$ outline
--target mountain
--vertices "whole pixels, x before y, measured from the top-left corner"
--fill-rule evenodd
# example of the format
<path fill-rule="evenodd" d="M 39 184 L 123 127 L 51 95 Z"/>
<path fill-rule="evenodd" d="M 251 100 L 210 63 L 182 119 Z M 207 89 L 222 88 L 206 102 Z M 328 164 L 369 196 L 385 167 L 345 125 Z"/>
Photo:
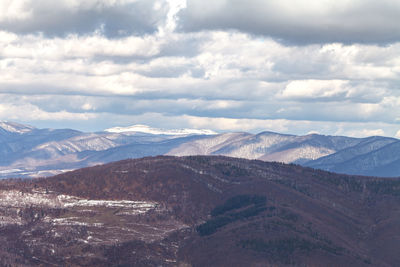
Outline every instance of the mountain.
<path fill-rule="evenodd" d="M 341 175 L 299 166 L 218 156 L 196 156 L 180 157 L 165 156 L 126 160 L 70 172 L 47 178 L 20 180 L 0 180 L 0 266 L 284 266 L 398 266 L 400 262 L 400 238 L 399 234 L 400 216 L 400 179 Z"/>
<path fill-rule="evenodd" d="M 355 138 L 340 136 L 329 136 L 313 134 L 302 136 L 288 135 L 270 132 L 263 132 L 255 135 L 246 133 L 229 133 L 213 136 L 209 136 L 186 142 L 168 152 L 168 155 L 184 156 L 193 155 L 221 155 L 233 157 L 290 163 L 294 163 L 319 169 L 348 174 L 369 175 L 389 177 L 393 177 L 400 176 L 400 140 L 393 138 L 375 136 L 364 138 Z"/>
<path fill-rule="evenodd" d="M 79 168 L 130 158 L 161 155 L 185 156 L 192 155 L 221 155 L 241 158 L 299 164 L 310 167 L 348 174 L 370 175 L 391 177 L 400 176 L 399 164 L 400 156 L 399 144 L 400 140 L 394 138 L 380 137 L 355 138 L 340 136 L 329 136 L 314 134 L 300 136 L 267 132 L 256 134 L 242 132 L 217 134 L 209 130 L 182 129 L 178 130 L 166 130 L 153 128 L 143 125 L 136 125 L 129 127 L 119 127 L 108 129 L 103 132 L 87 133 L 69 129 L 38 129 L 33 127 L 10 122 L 0 122 L 0 177 L 29 177 L 48 176 Z"/>
<path fill-rule="evenodd" d="M 123 159 L 132 157 L 136 158 L 146 156 L 165 154 L 171 149 L 185 140 L 188 141 L 193 139 L 193 135 L 180 132 L 175 135 L 171 132 L 167 134 L 154 134 L 139 132 L 116 133 L 108 132 L 86 133 L 69 129 L 40 129 L 15 123 L 3 122 L 0 125 L 0 177 L 28 177 L 47 176 L 74 169 Z M 197 135 L 199 138 L 203 135 Z"/>
<path fill-rule="evenodd" d="M 385 139 L 373 137 L 372 138 L 368 138 L 358 145 L 338 152 L 305 164 L 305 165 L 316 168 L 342 173 L 381 176 L 400 176 L 400 141 L 393 139 Z"/>
<path fill-rule="evenodd" d="M 26 133 L 31 131 L 35 128 L 34 127 L 26 125 L 19 124 L 14 122 L 0 121 L 0 132 L 4 134 L 14 134 L 12 133 L 21 134 Z"/>
<path fill-rule="evenodd" d="M 170 151 L 169 154 L 182 156 L 187 155 L 221 155 L 251 159 L 259 159 L 269 161 L 276 161 L 288 163 L 301 163 L 316 159 L 333 153 L 344 148 L 357 144 L 361 139 L 345 137 L 316 135 L 317 134 L 302 136 L 288 135 L 270 132 L 263 132 L 255 135 L 246 133 L 229 133 L 216 136 L 207 137 L 183 144 L 175 149 Z"/>

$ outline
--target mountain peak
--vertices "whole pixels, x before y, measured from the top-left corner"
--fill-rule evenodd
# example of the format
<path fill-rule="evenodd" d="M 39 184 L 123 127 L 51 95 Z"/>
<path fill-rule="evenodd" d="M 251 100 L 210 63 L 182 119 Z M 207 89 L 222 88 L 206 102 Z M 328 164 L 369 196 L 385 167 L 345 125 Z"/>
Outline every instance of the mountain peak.
<path fill-rule="evenodd" d="M 0 121 L 0 130 L 12 133 L 17 133 L 21 134 L 25 133 L 30 132 L 34 129 L 35 129 L 33 126 L 25 125 L 13 122 L 5 121 Z"/>
<path fill-rule="evenodd" d="M 153 128 L 149 126 L 140 124 L 130 126 L 126 127 L 115 127 L 104 130 L 107 132 L 116 133 L 138 133 L 136 132 L 158 135 L 209 135 L 213 135 L 217 134 L 217 133 L 211 130 L 205 129 L 186 129 L 188 128 L 180 129 L 167 129 Z"/>

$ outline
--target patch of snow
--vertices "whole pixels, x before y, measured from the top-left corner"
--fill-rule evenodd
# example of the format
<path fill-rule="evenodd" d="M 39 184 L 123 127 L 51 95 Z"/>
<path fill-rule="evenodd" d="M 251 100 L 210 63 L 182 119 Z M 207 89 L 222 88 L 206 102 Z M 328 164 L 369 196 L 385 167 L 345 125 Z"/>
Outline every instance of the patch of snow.
<path fill-rule="evenodd" d="M 138 213 L 142 213 L 147 211 L 152 208 L 156 207 L 157 203 L 153 202 L 137 201 L 121 200 L 117 201 L 111 200 L 91 200 L 65 195 L 60 195 L 56 197 L 63 205 L 65 207 L 98 207 L 121 208 L 127 208 L 136 209 Z"/>
<path fill-rule="evenodd" d="M 157 135 L 180 135 L 178 136 L 185 135 L 216 135 L 217 133 L 211 130 L 205 129 L 173 129 L 169 130 L 165 129 L 153 128 L 149 126 L 145 125 L 143 125 L 137 124 L 139 125 L 135 125 L 126 127 L 117 127 L 106 129 L 105 132 L 118 133 L 137 133 L 137 132 L 150 134 Z"/>
<path fill-rule="evenodd" d="M 12 208 L 19 207 L 40 206 L 61 207 L 63 204 L 56 200 L 58 199 L 46 197 L 46 195 L 42 193 L 26 193 L 14 190 L 8 190 L 6 191 L 0 191 L 0 200 L 1 198 L 0 206 L 5 207 L 14 207 Z"/>
<path fill-rule="evenodd" d="M 9 216 L 4 215 L 0 216 L 0 226 L 13 225 L 23 225 L 21 217 L 15 216 Z"/>
<path fill-rule="evenodd" d="M 37 151 L 44 150 L 48 153 L 55 156 L 62 154 L 74 153 L 83 151 L 88 150 L 101 151 L 118 146 L 119 145 L 109 139 L 97 134 L 87 134 L 83 135 L 77 136 L 61 141 L 52 141 L 41 144 L 32 150 Z"/>
<path fill-rule="evenodd" d="M 322 147 L 304 146 L 300 147 L 277 152 L 261 157 L 262 160 L 269 161 L 274 161 L 286 163 L 296 162 L 298 160 L 314 160 L 337 152 L 334 150 Z"/>
<path fill-rule="evenodd" d="M 51 223 L 55 225 L 59 225 L 68 226 L 72 225 L 89 226 L 100 227 L 104 225 L 105 224 L 99 223 L 90 223 L 78 221 L 81 218 L 73 217 L 68 217 L 66 218 L 54 218 L 48 219 L 44 222 L 47 222 Z"/>
<path fill-rule="evenodd" d="M 226 133 L 224 134 L 219 134 L 215 136 L 207 137 L 201 139 L 186 143 L 182 144 L 168 152 L 167 155 L 179 156 L 200 155 L 210 155 L 222 148 L 228 146 L 233 142 L 237 142 L 248 139 L 252 135 L 241 133 Z"/>
<path fill-rule="evenodd" d="M 144 213 L 151 209 L 155 208 L 158 204 L 155 202 L 120 200 L 90 200 L 67 195 L 56 195 L 50 192 L 36 191 L 32 193 L 25 193 L 14 190 L 8 190 L 6 191 L 0 191 L 0 207 L 8 207 L 19 208 L 33 206 L 44 206 L 56 208 L 86 207 L 95 207 L 118 208 L 122 208 L 130 211 L 130 214 L 139 214 Z"/>
<path fill-rule="evenodd" d="M 25 133 L 30 132 L 35 129 L 34 127 L 26 125 L 19 124 L 17 123 L 4 121 L 0 121 L 0 128 L 8 132 L 21 134 Z"/>

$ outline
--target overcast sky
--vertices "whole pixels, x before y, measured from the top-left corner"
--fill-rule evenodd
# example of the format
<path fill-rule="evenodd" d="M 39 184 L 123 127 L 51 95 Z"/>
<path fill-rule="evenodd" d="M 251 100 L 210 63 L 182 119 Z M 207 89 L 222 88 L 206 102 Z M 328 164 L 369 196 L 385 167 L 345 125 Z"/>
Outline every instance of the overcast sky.
<path fill-rule="evenodd" d="M 165 128 L 206 128 L 218 131 L 242 131 L 257 132 L 265 130 L 297 134 L 317 133 L 363 137 L 371 135 L 400 136 L 400 0 L 390 0 L 163 0 L 0 0 L 0 120 L 15 121 L 48 128 L 72 128 L 88 131 L 99 131 L 110 127 L 142 124 Z"/>

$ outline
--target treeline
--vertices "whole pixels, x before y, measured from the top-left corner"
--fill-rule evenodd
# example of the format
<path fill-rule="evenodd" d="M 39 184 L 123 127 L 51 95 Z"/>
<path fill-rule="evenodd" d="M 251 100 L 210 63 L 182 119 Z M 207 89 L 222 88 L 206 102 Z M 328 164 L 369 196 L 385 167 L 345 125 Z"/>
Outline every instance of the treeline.
<path fill-rule="evenodd" d="M 266 204 L 266 198 L 265 196 L 253 195 L 238 195 L 229 199 L 222 205 L 220 205 L 214 208 L 211 212 L 211 216 L 215 217 L 216 216 L 221 215 L 227 212 L 232 210 L 237 209 L 248 206 L 253 204 L 256 206 L 262 206 Z"/>
<path fill-rule="evenodd" d="M 197 229 L 198 233 L 202 236 L 209 235 L 214 233 L 220 228 L 224 226 L 233 222 L 257 215 L 262 212 L 266 210 L 266 203 L 267 201 L 265 196 L 253 195 L 239 195 L 229 199 L 222 205 L 215 207 L 211 212 L 212 218 L 206 222 L 198 226 Z"/>

